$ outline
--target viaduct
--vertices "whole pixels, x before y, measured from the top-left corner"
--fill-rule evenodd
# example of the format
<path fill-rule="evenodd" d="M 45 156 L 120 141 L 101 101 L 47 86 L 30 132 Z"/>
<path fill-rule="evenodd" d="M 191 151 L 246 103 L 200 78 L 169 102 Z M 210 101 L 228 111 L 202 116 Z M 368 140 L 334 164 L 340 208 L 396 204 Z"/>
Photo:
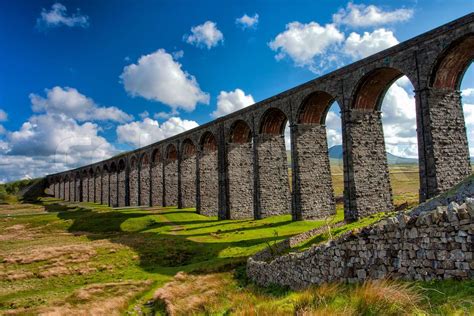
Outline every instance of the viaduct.
<path fill-rule="evenodd" d="M 416 100 L 417 132 L 419 159 L 420 201 L 423 201 L 447 190 L 471 173 L 466 131 L 461 101 L 460 84 L 464 74 L 474 58 L 474 12 L 463 17 L 378 53 L 248 107 L 175 136 L 103 161 L 46 177 L 50 192 L 56 197 L 68 201 L 86 201 L 107 204 L 114 207 L 135 206 L 176 206 L 180 208 L 196 207 L 197 213 L 222 219 L 263 218 L 274 215 L 291 213 L 294 220 L 323 218 L 335 212 L 335 200 L 332 185 L 325 126 L 325 119 L 329 108 L 335 100 L 340 105 L 343 143 L 344 191 L 344 215 L 346 221 L 353 221 L 376 212 L 391 210 L 393 205 L 380 111 L 381 103 L 387 90 L 394 81 L 405 75 L 413 84 Z M 284 129 L 288 120 L 291 132 L 292 190 L 289 185 L 287 158 L 284 141 Z"/>

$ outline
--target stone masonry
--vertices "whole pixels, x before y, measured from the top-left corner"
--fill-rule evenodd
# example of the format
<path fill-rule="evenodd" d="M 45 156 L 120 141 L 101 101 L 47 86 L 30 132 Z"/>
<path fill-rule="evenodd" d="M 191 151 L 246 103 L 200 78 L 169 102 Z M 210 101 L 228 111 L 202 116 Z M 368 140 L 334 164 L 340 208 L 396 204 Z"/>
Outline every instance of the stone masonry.
<path fill-rule="evenodd" d="M 95 189 L 94 178 L 94 177 L 91 173 L 88 177 L 88 202 L 94 202 Z"/>
<path fill-rule="evenodd" d="M 359 282 L 368 279 L 380 279 L 388 277 L 409 280 L 467 279 L 474 278 L 474 199 L 467 198 L 467 203 L 460 206 L 456 203 L 417 215 L 400 214 L 363 229 L 359 232 L 349 232 L 338 238 L 321 245 L 316 245 L 302 252 L 285 254 L 274 259 L 257 254 L 247 260 L 247 275 L 256 283 L 263 286 L 274 284 L 298 289 L 327 282 Z"/>
<path fill-rule="evenodd" d="M 132 165 L 130 169 L 129 177 L 130 197 L 130 206 L 138 206 L 139 204 L 139 172 L 137 163 L 134 164 L 136 165 Z"/>
<path fill-rule="evenodd" d="M 252 142 L 242 143 L 230 143 L 228 151 L 228 167 L 229 189 L 229 207 L 230 219 L 237 219 L 254 218 L 254 213 L 253 196 L 254 192 L 253 183 L 253 165 Z"/>
<path fill-rule="evenodd" d="M 96 172 L 95 177 L 95 189 L 94 202 L 97 203 L 103 203 L 102 200 L 102 177 L 100 172 Z"/>
<path fill-rule="evenodd" d="M 199 159 L 199 181 L 201 197 L 200 200 L 200 208 L 199 213 L 203 215 L 210 216 L 218 216 L 218 171 L 217 154 L 217 150 L 211 150 L 213 151 L 201 152 Z"/>
<path fill-rule="evenodd" d="M 289 214 L 291 210 L 290 205 L 290 196 L 288 170 L 288 166 L 286 152 L 283 135 L 260 134 L 257 139 L 259 179 L 258 187 L 260 200 L 260 216 L 263 218 L 276 215 Z"/>
<path fill-rule="evenodd" d="M 393 208 L 389 173 L 386 155 L 383 132 L 381 120 L 381 113 L 377 112 L 354 109 L 348 114 L 349 118 L 345 123 L 348 130 L 347 149 L 349 153 L 349 165 L 352 170 L 348 170 L 353 178 L 351 182 L 352 186 L 348 192 L 345 192 L 345 219 L 349 221 L 356 220 L 374 213 L 392 210 Z"/>
<path fill-rule="evenodd" d="M 55 197 L 65 198 L 66 190 L 62 179 L 76 179 L 71 194 L 74 201 L 94 201 L 95 187 L 89 184 L 88 178 L 96 179 L 93 170 L 104 170 L 112 178 L 107 188 L 102 184 L 104 192 L 109 191 L 111 205 L 147 204 L 141 193 L 146 194 L 146 183 L 150 184 L 151 203 L 156 206 L 169 205 L 187 207 L 192 186 L 185 183 L 190 165 L 178 155 L 182 144 L 189 139 L 194 143 L 212 134 L 213 149 L 218 153 L 210 165 L 204 156 L 203 171 L 199 170 L 201 162 L 196 163 L 196 184 L 194 188 L 197 211 L 208 209 L 209 214 L 218 215 L 218 219 L 248 217 L 259 218 L 279 214 L 293 214 L 293 220 L 316 218 L 333 212 L 331 185 L 327 176 L 324 142 L 326 136 L 322 128 L 318 131 L 318 125 L 324 124 L 328 103 L 336 101 L 340 107 L 343 138 L 344 192 L 345 220 L 352 221 L 377 212 L 390 210 L 393 206 L 379 110 L 387 89 L 396 79 L 406 76 L 413 86 L 416 100 L 417 136 L 419 151 L 420 201 L 427 200 L 448 189 L 471 173 L 465 126 L 459 89 L 464 73 L 474 58 L 474 12 L 411 39 L 242 109 L 164 140 L 89 165 L 47 176 Z M 158 169 L 151 168 L 151 172 L 141 171 L 137 177 L 151 180 L 137 182 L 128 174 L 134 157 L 153 157 L 156 152 L 168 157 L 170 146 L 175 146 L 171 163 L 158 154 L 159 159 L 150 158 L 150 164 L 160 163 Z M 282 133 L 287 121 L 292 129 L 291 155 L 294 165 L 292 184 L 294 188 L 291 197 L 287 175 L 286 155 Z M 237 154 L 233 143 L 245 144 L 251 136 L 253 149 L 249 160 L 248 151 Z M 207 166 L 215 166 L 217 177 L 210 177 L 211 182 L 206 182 Z M 298 130 L 301 124 L 309 124 L 312 135 Z M 242 177 L 237 177 L 237 167 L 242 168 Z M 117 168 L 122 171 L 117 180 Z"/>
<path fill-rule="evenodd" d="M 151 170 L 150 169 L 150 165 L 147 157 L 146 156 L 146 160 L 142 160 L 142 162 L 140 166 L 140 201 L 139 205 L 149 206 L 150 204 L 150 174 Z"/>
<path fill-rule="evenodd" d="M 188 157 L 184 157 L 181 161 L 181 178 L 182 200 L 182 207 L 185 208 L 196 207 L 196 155 L 194 154 Z"/>
<path fill-rule="evenodd" d="M 109 199 L 109 193 L 111 189 L 111 185 L 110 187 L 109 182 L 110 176 L 109 174 L 105 169 L 102 175 L 102 203 L 107 205 L 111 205 L 111 203 Z"/>
<path fill-rule="evenodd" d="M 164 171 L 165 169 L 165 180 L 164 189 L 165 193 L 164 206 L 177 206 L 178 202 L 178 168 L 177 170 L 178 163 L 177 158 L 173 160 L 169 160 L 165 162 Z"/>
<path fill-rule="evenodd" d="M 314 124 L 298 124 L 295 129 L 295 138 L 297 158 L 293 168 L 296 178 L 298 181 L 299 190 L 298 198 L 301 209 L 298 213 L 302 217 L 299 219 L 323 219 L 334 214 L 336 212 L 327 144 L 326 135 L 326 129 L 324 125 Z"/>

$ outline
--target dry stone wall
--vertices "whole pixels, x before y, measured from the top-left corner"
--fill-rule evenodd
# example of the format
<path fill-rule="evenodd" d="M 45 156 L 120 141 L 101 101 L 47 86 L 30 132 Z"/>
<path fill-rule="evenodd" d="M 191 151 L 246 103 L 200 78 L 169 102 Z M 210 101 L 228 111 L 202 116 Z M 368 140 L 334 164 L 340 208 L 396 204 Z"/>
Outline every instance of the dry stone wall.
<path fill-rule="evenodd" d="M 165 197 L 164 201 L 165 206 L 177 206 L 178 202 L 178 165 L 178 160 L 170 160 L 165 163 L 165 185 L 164 183 Z"/>
<path fill-rule="evenodd" d="M 259 178 L 258 185 L 260 205 L 260 214 L 261 218 L 277 215 L 288 214 L 291 209 L 290 203 L 291 201 L 290 197 L 288 173 L 288 165 L 283 135 L 268 135 L 262 134 L 257 137 L 258 165 Z"/>
<path fill-rule="evenodd" d="M 349 182 L 353 184 L 345 193 L 345 219 L 349 221 L 368 216 L 374 213 L 389 211 L 393 209 L 392 196 L 388 166 L 386 155 L 383 131 L 380 112 L 353 109 L 350 111 L 348 120 L 345 122 L 347 131 L 347 147 L 349 163 L 347 172 L 354 180 Z"/>
<path fill-rule="evenodd" d="M 295 138 L 297 157 L 295 163 L 294 170 L 298 184 L 298 197 L 297 201 L 298 205 L 297 209 L 300 213 L 301 219 L 322 219 L 336 213 L 335 205 L 327 143 L 325 126 L 321 125 L 306 125 L 300 124 L 295 129 Z"/>
<path fill-rule="evenodd" d="M 187 208 L 196 207 L 196 156 L 192 154 L 192 156 L 184 158 L 181 162 L 181 180 L 182 202 L 182 207 Z"/>
<path fill-rule="evenodd" d="M 229 192 L 229 209 L 230 219 L 237 219 L 254 218 L 254 202 L 253 200 L 254 194 L 253 163 L 253 157 L 252 142 L 240 144 L 234 143 L 229 143 L 228 154 L 228 170 Z"/>
<path fill-rule="evenodd" d="M 200 214 L 208 216 L 218 216 L 218 196 L 219 192 L 218 181 L 218 173 L 217 150 L 206 152 L 207 153 L 202 153 L 199 159 L 199 165 L 200 197 Z"/>
<path fill-rule="evenodd" d="M 267 286 L 273 284 L 290 287 L 294 289 L 302 288 L 315 284 L 338 281 L 352 282 L 389 277 L 408 280 L 465 279 L 474 277 L 474 199 L 468 199 L 465 205 L 452 204 L 448 207 L 439 207 L 432 211 L 423 212 L 418 215 L 408 215 L 404 214 L 384 220 L 375 225 L 363 229 L 359 232 L 350 232 L 337 239 L 321 245 L 317 245 L 300 253 L 290 253 L 268 262 L 263 256 L 255 256 L 248 259 L 247 266 L 247 275 L 259 285 Z"/>

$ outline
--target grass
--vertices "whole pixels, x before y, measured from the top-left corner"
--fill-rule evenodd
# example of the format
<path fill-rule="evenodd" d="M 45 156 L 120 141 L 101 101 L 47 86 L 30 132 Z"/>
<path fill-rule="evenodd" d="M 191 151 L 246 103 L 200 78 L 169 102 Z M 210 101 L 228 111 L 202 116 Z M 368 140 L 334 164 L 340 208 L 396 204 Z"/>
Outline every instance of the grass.
<path fill-rule="evenodd" d="M 411 283 L 380 281 L 358 285 L 329 284 L 299 292 L 277 287 L 260 288 L 248 281 L 245 275 L 245 262 L 248 256 L 285 238 L 308 230 L 326 225 L 325 221 L 292 222 L 290 215 L 278 216 L 257 221 L 253 220 L 218 221 L 216 217 L 207 217 L 196 214 L 193 209 L 160 208 L 140 209 L 114 209 L 92 203 L 66 203 L 49 197 L 36 204 L 19 204 L 15 201 L 0 206 L 0 314 L 102 314 L 113 315 L 141 313 L 183 315 L 195 314 L 216 315 L 286 315 L 290 314 L 307 315 L 446 314 L 473 314 L 474 281 L 417 282 Z M 418 193 L 414 189 L 417 178 L 408 173 L 405 179 L 398 177 L 394 182 L 394 193 L 399 192 L 401 204 L 405 201 L 407 193 L 412 194 L 411 199 Z M 369 225 L 386 215 L 379 214 L 360 221 L 332 229 L 330 233 L 334 237 L 348 230 Z M 291 251 L 298 251 L 329 239 L 329 234 L 325 233 L 294 247 Z M 342 207 L 339 203 L 334 223 L 343 219 Z"/>

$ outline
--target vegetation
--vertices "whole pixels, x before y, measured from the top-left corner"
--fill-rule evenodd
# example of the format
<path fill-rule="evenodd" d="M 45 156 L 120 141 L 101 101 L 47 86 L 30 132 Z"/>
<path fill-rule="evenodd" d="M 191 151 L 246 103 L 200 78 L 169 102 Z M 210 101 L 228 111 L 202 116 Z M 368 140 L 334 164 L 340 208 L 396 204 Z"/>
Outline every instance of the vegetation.
<path fill-rule="evenodd" d="M 412 282 L 377 281 L 359 285 L 331 284 L 300 291 L 276 287 L 262 288 L 250 283 L 245 274 L 245 262 L 248 256 L 285 238 L 318 227 L 327 226 L 327 221 L 292 222 L 290 215 L 278 216 L 257 221 L 253 220 L 223 221 L 196 214 L 193 209 L 158 208 L 138 209 L 115 209 L 91 203 L 67 203 L 47 197 L 37 204 L 13 203 L 0 205 L 0 314 L 30 314 L 47 313 L 64 315 L 79 314 L 95 314 L 118 315 L 128 313 L 187 315 L 191 314 L 280 315 L 296 314 L 301 315 L 338 314 L 350 315 L 401 314 L 469 314 L 474 312 L 474 281 Z M 326 232 L 311 239 L 292 249 L 298 251 L 352 229 L 369 225 L 386 215 L 382 214 L 354 223 L 332 228 L 330 234 Z M 338 204 L 338 212 L 331 222 L 340 222 L 343 217 L 342 205 Z M 404 183 L 415 181 L 412 176 L 391 183 Z M 403 188 L 394 187 L 394 192 L 401 192 Z"/>
<path fill-rule="evenodd" d="M 18 201 L 17 195 L 22 189 L 34 183 L 38 179 L 24 179 L 26 180 L 21 180 L 7 183 L 3 184 L 0 184 L 0 204 L 3 204 L 14 203 Z"/>

